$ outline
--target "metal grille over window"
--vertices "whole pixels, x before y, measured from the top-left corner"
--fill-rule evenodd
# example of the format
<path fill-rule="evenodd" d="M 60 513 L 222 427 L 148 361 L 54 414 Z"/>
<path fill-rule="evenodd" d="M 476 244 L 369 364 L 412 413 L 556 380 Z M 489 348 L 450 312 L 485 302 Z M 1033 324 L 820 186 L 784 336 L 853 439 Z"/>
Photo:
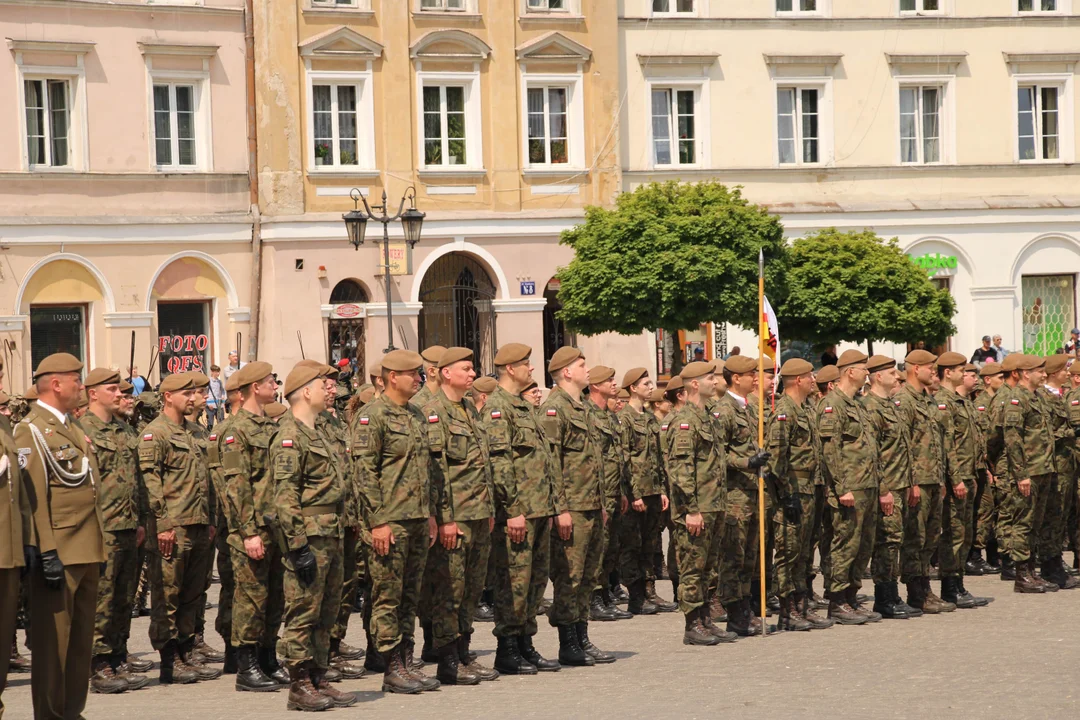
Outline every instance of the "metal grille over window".
<path fill-rule="evenodd" d="M 1075 295 L 1075 275 L 1042 275 L 1022 277 L 1023 342 L 1025 353 L 1047 356 L 1059 352 L 1069 337 L 1069 332 L 1076 322 Z"/>

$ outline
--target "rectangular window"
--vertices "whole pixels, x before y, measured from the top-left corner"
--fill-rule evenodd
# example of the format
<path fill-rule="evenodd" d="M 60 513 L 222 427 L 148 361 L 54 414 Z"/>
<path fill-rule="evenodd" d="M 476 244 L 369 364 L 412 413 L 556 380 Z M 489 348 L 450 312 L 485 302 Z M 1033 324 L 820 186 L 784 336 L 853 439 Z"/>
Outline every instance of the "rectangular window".
<path fill-rule="evenodd" d="M 421 10 L 451 11 L 465 11 L 465 0 L 421 0 Z"/>
<path fill-rule="evenodd" d="M 1056 12 L 1058 9 L 1057 4 L 1057 0 L 1018 0 L 1018 8 L 1019 12 Z"/>
<path fill-rule="evenodd" d="M 196 166 L 197 160 L 195 130 L 196 98 L 194 85 L 167 83 L 153 85 L 154 117 L 155 160 L 157 166 Z"/>
<path fill-rule="evenodd" d="M 818 4 L 817 0 L 777 0 L 776 5 L 777 12 L 809 12 L 807 13 L 817 12 L 818 8 Z"/>
<path fill-rule="evenodd" d="M 29 166 L 65 167 L 69 165 L 69 139 L 70 119 L 69 84 L 68 80 L 45 79 L 25 80 L 24 89 L 25 95 L 27 147 Z"/>
<path fill-rule="evenodd" d="M 697 163 L 695 116 L 695 90 L 657 89 L 652 90 L 652 122 L 654 153 L 653 160 L 655 165 L 689 164 Z"/>
<path fill-rule="evenodd" d="M 1075 300 L 1076 296 L 1076 276 L 1072 274 L 1021 276 L 1023 353 L 1048 355 L 1058 353 L 1070 337 L 1069 330 L 1077 325 Z"/>
<path fill-rule="evenodd" d="M 1018 147 L 1020 160 L 1056 160 L 1060 158 L 1059 150 L 1060 124 L 1059 87 L 1021 86 L 1018 90 Z"/>
<path fill-rule="evenodd" d="M 335 6 L 342 7 L 357 7 L 357 0 L 311 0 L 313 6 L 322 7 L 331 7 Z"/>
<path fill-rule="evenodd" d="M 810 164 L 819 162 L 819 90 L 811 88 L 778 88 L 777 102 L 778 142 L 778 156 L 780 164 Z"/>
<path fill-rule="evenodd" d="M 354 84 L 319 84 L 312 86 L 314 155 L 316 167 L 347 167 L 359 165 L 358 136 L 358 106 L 360 87 Z"/>
<path fill-rule="evenodd" d="M 554 88 L 534 87 L 527 90 L 528 121 L 528 152 L 530 164 L 567 164 L 569 160 L 568 153 L 567 100 L 568 92 L 566 88 Z"/>
<path fill-rule="evenodd" d="M 902 13 L 937 12 L 941 11 L 941 0 L 901 0 L 900 9 Z"/>
<path fill-rule="evenodd" d="M 941 103 L 942 91 L 940 87 L 910 87 L 900 87 L 900 124 L 901 162 L 923 164 L 941 162 Z"/>
<path fill-rule="evenodd" d="M 527 6 L 529 10 L 538 10 L 561 11 L 567 10 L 567 0 L 528 0 Z"/>
<path fill-rule="evenodd" d="M 694 0 L 652 0 L 652 7 L 653 13 L 694 13 Z"/>
<path fill-rule="evenodd" d="M 428 166 L 462 166 L 467 164 L 466 147 L 465 86 L 440 85 L 423 87 L 424 164 Z"/>
<path fill-rule="evenodd" d="M 87 333 L 85 305 L 46 305 L 30 307 L 31 357 L 34 368 L 46 357 L 54 353 L 65 352 L 73 355 L 81 361 L 86 362 L 86 347 Z"/>

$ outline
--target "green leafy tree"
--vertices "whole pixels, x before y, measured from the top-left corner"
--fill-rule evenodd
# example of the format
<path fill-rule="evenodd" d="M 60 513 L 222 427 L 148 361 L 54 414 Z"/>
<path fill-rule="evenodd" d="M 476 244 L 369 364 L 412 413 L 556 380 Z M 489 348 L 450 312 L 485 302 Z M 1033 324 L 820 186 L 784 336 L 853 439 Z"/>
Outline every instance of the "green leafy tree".
<path fill-rule="evenodd" d="M 782 296 L 786 256 L 782 226 L 777 218 L 743 198 L 740 189 L 713 182 L 686 184 L 671 182 L 650 184 L 619 196 L 614 209 L 588 207 L 585 223 L 563 233 L 561 243 L 574 248 L 575 258 L 559 272 L 561 310 L 558 315 L 570 329 L 588 336 L 610 331 L 630 335 L 661 328 L 671 333 L 707 322 L 725 322 L 757 329 L 757 286 L 759 249 L 766 255 L 766 291 L 774 302 Z"/>
<path fill-rule="evenodd" d="M 871 231 L 843 232 L 830 228 L 794 241 L 789 250 L 790 266 L 787 277 L 788 294 L 778 310 L 779 324 L 784 337 L 826 344 L 844 341 L 860 343 L 878 340 L 899 343 L 923 341 L 930 345 L 941 344 L 956 331 L 951 320 L 956 311 L 955 303 L 948 290 L 935 287 L 924 270 L 916 265 L 899 247 L 896 239 L 884 240 Z"/>

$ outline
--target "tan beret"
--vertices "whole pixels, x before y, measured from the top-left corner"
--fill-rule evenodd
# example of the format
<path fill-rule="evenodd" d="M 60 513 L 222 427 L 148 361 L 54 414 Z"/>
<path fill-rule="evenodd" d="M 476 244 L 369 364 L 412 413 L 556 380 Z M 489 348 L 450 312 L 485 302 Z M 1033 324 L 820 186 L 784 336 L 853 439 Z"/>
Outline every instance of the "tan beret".
<path fill-rule="evenodd" d="M 916 365 L 929 365 L 935 363 L 937 356 L 923 349 L 917 349 L 910 352 L 905 358 L 905 364 Z"/>
<path fill-rule="evenodd" d="M 1048 374 L 1052 374 L 1065 369 L 1068 360 L 1068 356 L 1063 354 L 1057 354 L 1045 358 L 1045 369 Z"/>
<path fill-rule="evenodd" d="M 494 362 L 495 366 L 506 366 L 523 361 L 531 356 L 532 350 L 530 346 L 519 343 L 510 343 L 501 347 L 496 354 Z"/>
<path fill-rule="evenodd" d="M 35 385 L 31 385 L 24 394 L 24 399 L 29 400 L 38 400 L 39 396 Z"/>
<path fill-rule="evenodd" d="M 67 353 L 55 353 L 44 358 L 39 364 L 34 374 L 35 379 L 48 374 L 63 373 L 78 373 L 82 371 L 84 365 L 74 356 Z"/>
<path fill-rule="evenodd" d="M 998 363 L 988 363 L 983 366 L 979 372 L 980 376 L 987 377 L 998 375 L 1002 373 L 1002 365 Z M 1077 374 L 1080 374 L 1080 369 L 1078 369 Z"/>
<path fill-rule="evenodd" d="M 188 373 L 192 379 L 193 387 L 197 389 L 199 388 L 208 387 L 210 383 L 210 378 L 201 372 L 199 371 L 192 371 Z"/>
<path fill-rule="evenodd" d="M 978 373 L 979 369 L 977 366 L 972 363 L 967 363 L 964 367 L 964 372 L 971 372 Z"/>
<path fill-rule="evenodd" d="M 365 405 L 373 400 L 375 396 L 375 388 L 372 386 L 368 386 L 360 391 L 358 394 L 361 405 Z"/>
<path fill-rule="evenodd" d="M 106 384 L 119 384 L 121 380 L 119 372 L 106 368 L 96 368 L 87 375 L 83 385 L 88 388 Z"/>
<path fill-rule="evenodd" d="M 189 373 L 181 373 L 167 376 L 161 383 L 158 390 L 161 393 L 182 391 L 185 390 L 190 390 L 194 388 L 194 382 Z"/>
<path fill-rule="evenodd" d="M 473 383 L 473 389 L 478 392 L 486 394 L 489 394 L 494 391 L 497 386 L 497 381 L 493 378 L 489 376 L 481 376 L 483 377 L 476 378 Z"/>
<path fill-rule="evenodd" d="M 382 373 L 382 367 L 381 363 L 375 363 L 368 372 L 369 377 L 376 378 L 381 377 Z"/>
<path fill-rule="evenodd" d="M 531 383 L 522 390 L 522 394 L 531 390 L 535 388 L 538 388 L 538 385 L 536 381 L 532 381 Z"/>
<path fill-rule="evenodd" d="M 549 373 L 554 373 L 568 366 L 580 358 L 584 357 L 583 353 L 576 347 L 565 346 L 560 348 L 555 352 L 550 361 L 548 367 Z"/>
<path fill-rule="evenodd" d="M 1080 375 L 1080 361 L 1076 361 L 1069 366 L 1069 370 L 1070 374 L 1076 375 Z"/>
<path fill-rule="evenodd" d="M 756 371 L 758 366 L 757 358 L 741 355 L 732 355 L 725 362 L 725 370 L 732 374 L 744 374 Z"/>
<path fill-rule="evenodd" d="M 451 347 L 442 352 L 437 365 L 439 369 L 447 367 L 455 363 L 468 360 L 473 360 L 473 352 L 471 349 L 462 347 Z"/>
<path fill-rule="evenodd" d="M 134 389 L 134 385 L 126 380 L 121 380 L 120 385 L 120 390 L 122 394 L 129 394 L 133 393 Z"/>
<path fill-rule="evenodd" d="M 638 367 L 628 370 L 624 375 L 620 387 L 624 389 L 634 385 L 648 374 L 648 370 L 643 367 Z"/>
<path fill-rule="evenodd" d="M 84 388 L 83 390 L 80 390 L 79 398 L 77 407 L 80 408 L 87 407 L 89 404 L 89 400 L 87 392 Z"/>
<path fill-rule="evenodd" d="M 260 381 L 273 373 L 273 368 L 271 364 L 260 361 L 256 361 L 248 363 L 231 375 L 230 379 L 236 378 L 238 388 Z M 316 363 L 320 367 L 324 367 L 320 364 Z M 316 361 L 307 361 L 313 363 Z"/>
<path fill-rule="evenodd" d="M 229 392 L 238 391 L 240 387 L 237 382 L 236 373 L 233 373 L 226 381 L 224 386 L 227 393 Z"/>
<path fill-rule="evenodd" d="M 1028 355 L 1026 354 L 1022 356 L 1020 367 L 1021 370 L 1033 370 L 1044 367 L 1046 363 L 1046 361 L 1043 357 L 1035 355 Z"/>
<path fill-rule="evenodd" d="M 284 388 L 284 395 L 288 397 L 298 390 L 306 386 L 315 380 L 323 377 L 320 367 L 317 367 L 297 365 L 292 369 L 287 377 Z"/>
<path fill-rule="evenodd" d="M 725 368 L 725 360 L 718 358 L 712 362 L 714 368 L 714 372 L 718 374 L 722 373 Z"/>
<path fill-rule="evenodd" d="M 1010 353 L 1003 361 L 1001 364 L 1002 371 L 1007 373 L 1019 369 L 1024 356 L 1022 353 Z"/>
<path fill-rule="evenodd" d="M 687 380 L 696 379 L 706 375 L 714 373 L 714 368 L 712 362 L 695 361 L 686 365 L 681 372 L 682 380 Z"/>
<path fill-rule="evenodd" d="M 868 358 L 866 354 L 856 349 L 850 349 L 843 352 L 838 359 L 836 366 L 839 370 L 848 366 L 867 362 Z"/>
<path fill-rule="evenodd" d="M 294 367 L 309 367 L 318 369 L 323 377 L 328 377 L 335 378 L 340 374 L 337 368 L 319 362 L 313 359 L 304 359 L 297 363 Z M 240 373 L 236 373 L 232 376 L 234 377 Z M 266 377 L 265 373 L 262 377 Z"/>
<path fill-rule="evenodd" d="M 613 368 L 601 365 L 597 365 L 590 369 L 588 375 L 588 381 L 590 385 L 595 384 L 603 383 L 613 378 L 615 371 Z"/>
<path fill-rule="evenodd" d="M 433 345 L 425 349 L 421 352 L 421 356 L 426 364 L 434 365 L 438 365 L 444 352 L 448 349 L 440 345 Z"/>
<path fill-rule="evenodd" d="M 870 357 L 867 362 L 867 370 L 872 373 L 896 367 L 897 362 L 894 358 L 887 356 L 878 354 Z"/>
<path fill-rule="evenodd" d="M 813 372 L 813 365 L 809 362 L 801 358 L 796 357 L 788 360 L 784 363 L 780 370 L 781 377 L 797 377 Z"/>
<path fill-rule="evenodd" d="M 656 403 L 664 401 L 665 389 L 655 389 L 651 394 L 649 398 L 649 402 Z"/>
<path fill-rule="evenodd" d="M 814 375 L 817 383 L 822 384 L 820 383 L 834 382 L 839 379 L 840 374 L 838 368 L 834 365 L 826 365 Z"/>
<path fill-rule="evenodd" d="M 282 403 L 276 402 L 271 402 L 264 406 L 264 413 L 273 420 L 283 415 L 288 411 L 288 407 Z"/>
<path fill-rule="evenodd" d="M 945 368 L 951 368 L 967 364 L 967 358 L 961 354 L 951 351 L 947 351 L 939 356 L 937 360 L 937 366 Z"/>
<path fill-rule="evenodd" d="M 394 350 L 383 357 L 381 364 L 382 368 L 389 371 L 402 372 L 406 372 L 419 369 L 423 364 L 423 359 L 419 354 L 412 351 L 404 350 Z"/>
<path fill-rule="evenodd" d="M 684 388 L 684 383 L 683 378 L 679 375 L 674 375 L 668 382 L 665 388 L 665 391 L 676 390 Z"/>
<path fill-rule="evenodd" d="M 617 392 L 617 397 L 621 400 L 629 400 L 630 396 L 629 392 L 625 389 L 620 389 L 618 393 Z"/>

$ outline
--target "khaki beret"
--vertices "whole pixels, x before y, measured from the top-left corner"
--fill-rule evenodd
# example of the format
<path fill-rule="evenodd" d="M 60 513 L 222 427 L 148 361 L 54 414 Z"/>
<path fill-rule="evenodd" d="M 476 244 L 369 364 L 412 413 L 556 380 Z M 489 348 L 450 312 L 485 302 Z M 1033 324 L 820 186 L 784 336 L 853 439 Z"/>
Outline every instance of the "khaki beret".
<path fill-rule="evenodd" d="M 11 398 L 6 392 L 0 391 L 0 408 L 9 404 Z"/>
<path fill-rule="evenodd" d="M 706 375 L 714 373 L 714 368 L 712 362 L 695 361 L 686 365 L 681 372 L 681 376 L 684 381 L 699 378 Z"/>
<path fill-rule="evenodd" d="M 1025 370 L 1033 370 L 1044 367 L 1046 365 L 1046 361 L 1043 357 L 1035 355 L 1030 355 L 1024 354 L 1021 359 L 1021 363 L 1018 369 Z"/>
<path fill-rule="evenodd" d="M 201 372 L 197 371 L 192 371 L 187 374 L 191 377 L 194 388 L 208 387 L 210 383 L 210 378 Z"/>
<path fill-rule="evenodd" d="M 119 372 L 106 368 L 96 368 L 87 375 L 83 385 L 88 388 L 106 384 L 119 384 L 121 380 Z"/>
<path fill-rule="evenodd" d="M 1061 354 L 1045 357 L 1045 369 L 1048 374 L 1052 374 L 1065 369 L 1068 360 L 1068 356 Z"/>
<path fill-rule="evenodd" d="M 839 370 L 848 366 L 867 362 L 868 358 L 867 354 L 855 349 L 850 349 L 843 352 L 838 359 L 836 366 Z"/>
<path fill-rule="evenodd" d="M 964 372 L 973 372 L 978 373 L 979 369 L 977 366 L 972 363 L 967 363 L 964 367 Z"/>
<path fill-rule="evenodd" d="M 383 357 L 381 364 L 381 369 L 398 372 L 405 372 L 419 369 L 423 364 L 423 359 L 419 354 L 412 351 L 404 350 L 394 350 Z"/>
<path fill-rule="evenodd" d="M 801 358 L 796 357 L 788 360 L 784 363 L 780 370 L 781 377 L 797 377 L 813 372 L 813 365 L 809 362 Z"/>
<path fill-rule="evenodd" d="M 24 395 L 24 399 L 29 400 L 38 400 L 39 396 L 35 385 L 31 385 L 27 390 Z"/>
<path fill-rule="evenodd" d="M 440 345 L 433 345 L 425 349 L 421 352 L 421 356 L 426 364 L 438 365 L 444 352 L 448 349 Z"/>
<path fill-rule="evenodd" d="M 120 389 L 121 393 L 126 394 L 131 394 L 134 389 L 134 385 L 126 380 L 121 380 L 120 385 Z"/>
<path fill-rule="evenodd" d="M 308 367 L 320 370 L 321 376 L 326 377 L 336 378 L 340 373 L 338 369 L 332 366 L 324 364 L 312 359 L 304 359 L 297 363 L 294 367 Z M 234 378 L 239 373 L 233 375 Z"/>
<path fill-rule="evenodd" d="M 273 368 L 271 364 L 260 361 L 256 361 L 248 363 L 231 375 L 230 379 L 236 378 L 238 388 L 260 381 L 273 373 Z M 323 367 L 322 365 L 317 363 L 318 367 Z"/>
<path fill-rule="evenodd" d="M 979 372 L 980 376 L 987 377 L 998 375 L 1002 373 L 1002 365 L 998 363 L 988 363 L 983 366 Z M 1080 374 L 1080 369 L 1078 369 L 1078 374 Z"/>
<path fill-rule="evenodd" d="M 495 366 L 505 366 L 520 362 L 531 356 L 532 350 L 530 346 L 519 343 L 510 343 L 501 347 L 496 354 L 494 362 Z"/>
<path fill-rule="evenodd" d="M 194 382 L 189 373 L 181 373 L 167 376 L 161 383 L 158 390 L 161 393 L 189 390 L 194 389 Z"/>
<path fill-rule="evenodd" d="M 683 378 L 679 375 L 674 375 L 668 382 L 665 388 L 665 391 L 684 389 L 684 385 Z"/>
<path fill-rule="evenodd" d="M 595 384 L 603 383 L 614 377 L 615 371 L 613 368 L 601 365 L 597 365 L 590 369 L 588 375 L 588 381 L 590 385 Z"/>
<path fill-rule="evenodd" d="M 277 418 L 283 415 L 288 411 L 288 407 L 282 403 L 276 402 L 271 402 L 264 406 L 264 414 L 272 419 Z"/>
<path fill-rule="evenodd" d="M 527 392 L 533 389 L 538 387 L 538 385 L 536 381 L 532 381 L 531 383 L 522 390 L 522 393 Z"/>
<path fill-rule="evenodd" d="M 359 391 L 358 395 L 361 405 L 365 405 L 373 400 L 375 396 L 375 389 L 373 386 L 369 386 Z"/>
<path fill-rule="evenodd" d="M 85 389 L 80 390 L 79 398 L 77 407 L 80 408 L 87 407 L 89 404 L 89 400 L 88 395 Z"/>
<path fill-rule="evenodd" d="M 437 365 L 439 369 L 447 367 L 455 363 L 473 359 L 473 352 L 471 349 L 462 347 L 451 347 L 442 352 Z"/>
<path fill-rule="evenodd" d="M 1070 374 L 1076 375 L 1080 375 L 1080 361 L 1072 363 L 1069 367 Z"/>
<path fill-rule="evenodd" d="M 937 366 L 945 368 L 951 368 L 967 364 L 967 358 L 961 354 L 951 351 L 947 351 L 939 356 L 937 360 Z"/>
<path fill-rule="evenodd" d="M 34 374 L 35 379 L 48 374 L 63 373 L 81 373 L 84 364 L 71 354 L 65 353 L 55 353 L 44 358 L 39 364 Z"/>
<path fill-rule="evenodd" d="M 382 367 L 381 363 L 375 363 L 368 372 L 369 377 L 376 378 L 381 377 L 382 373 Z"/>
<path fill-rule="evenodd" d="M 1020 368 L 1021 362 L 1024 356 L 1022 353 L 1010 353 L 1003 361 L 1001 364 L 1001 368 L 1003 372 L 1011 372 Z"/>
<path fill-rule="evenodd" d="M 655 389 L 651 394 L 649 398 L 649 402 L 656 403 L 664 401 L 665 390 L 661 389 Z"/>
<path fill-rule="evenodd" d="M 238 384 L 237 380 L 236 373 L 233 373 L 226 381 L 224 386 L 227 393 L 229 392 L 238 391 L 240 386 Z"/>
<path fill-rule="evenodd" d="M 555 352 L 550 361 L 548 367 L 549 373 L 554 373 L 568 366 L 580 358 L 584 357 L 583 353 L 576 347 L 565 346 L 560 348 Z"/>
<path fill-rule="evenodd" d="M 648 374 L 648 370 L 642 366 L 628 370 L 624 375 L 620 387 L 624 389 L 634 385 Z"/>
<path fill-rule="evenodd" d="M 493 378 L 489 376 L 481 376 L 483 377 L 476 378 L 473 383 L 473 389 L 478 392 L 486 394 L 489 394 L 494 391 L 497 386 L 497 381 Z"/>
<path fill-rule="evenodd" d="M 287 377 L 284 388 L 284 395 L 288 397 L 298 390 L 306 386 L 315 380 L 323 377 L 321 367 L 317 367 L 297 365 L 292 369 Z"/>
<path fill-rule="evenodd" d="M 882 355 L 874 355 L 867 360 L 867 370 L 872 373 L 896 367 L 896 360 L 888 356 Z"/>
<path fill-rule="evenodd" d="M 744 374 L 756 371 L 758 366 L 757 358 L 741 355 L 732 355 L 725 362 L 725 370 L 732 374 Z"/>
<path fill-rule="evenodd" d="M 916 365 L 928 365 L 932 364 L 937 360 L 937 356 L 923 349 L 917 349 L 910 352 L 905 358 L 905 364 Z"/>
<path fill-rule="evenodd" d="M 816 382 L 820 384 L 830 382 L 834 382 L 839 379 L 839 369 L 834 365 L 828 365 L 820 369 L 815 375 Z"/>
<path fill-rule="evenodd" d="M 617 397 L 621 400 L 628 400 L 630 397 L 629 392 L 624 388 L 617 393 Z"/>
<path fill-rule="evenodd" d="M 722 373 L 725 368 L 725 360 L 717 358 L 713 362 L 714 372 L 718 374 Z"/>

